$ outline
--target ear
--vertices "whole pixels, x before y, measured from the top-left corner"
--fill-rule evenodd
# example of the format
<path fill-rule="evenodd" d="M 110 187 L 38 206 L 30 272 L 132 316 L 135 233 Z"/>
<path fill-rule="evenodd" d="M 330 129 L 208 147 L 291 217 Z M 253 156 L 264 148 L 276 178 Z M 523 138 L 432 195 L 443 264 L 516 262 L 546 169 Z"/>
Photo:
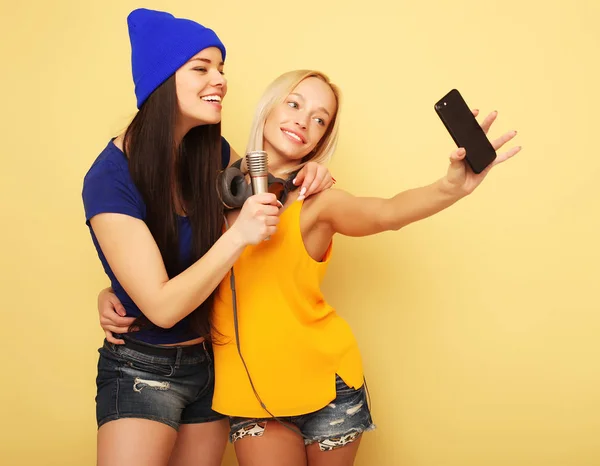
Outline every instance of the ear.
<path fill-rule="evenodd" d="M 247 182 L 243 173 L 237 168 L 232 166 L 226 169 L 220 174 L 218 186 L 222 202 L 226 208 L 231 209 L 241 208 L 246 200 L 252 195 L 252 190 L 251 185 Z"/>

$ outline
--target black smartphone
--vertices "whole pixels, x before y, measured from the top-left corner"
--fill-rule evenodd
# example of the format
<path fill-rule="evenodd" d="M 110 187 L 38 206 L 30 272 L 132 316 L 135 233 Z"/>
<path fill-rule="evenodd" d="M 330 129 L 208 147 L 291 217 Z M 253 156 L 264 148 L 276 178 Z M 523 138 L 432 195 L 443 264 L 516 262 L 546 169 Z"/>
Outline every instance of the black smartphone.
<path fill-rule="evenodd" d="M 490 164 L 496 159 L 496 153 L 486 135 L 458 90 L 453 89 L 435 104 L 435 110 L 458 147 L 463 147 L 466 151 L 466 159 L 473 172 L 480 173 Z"/>

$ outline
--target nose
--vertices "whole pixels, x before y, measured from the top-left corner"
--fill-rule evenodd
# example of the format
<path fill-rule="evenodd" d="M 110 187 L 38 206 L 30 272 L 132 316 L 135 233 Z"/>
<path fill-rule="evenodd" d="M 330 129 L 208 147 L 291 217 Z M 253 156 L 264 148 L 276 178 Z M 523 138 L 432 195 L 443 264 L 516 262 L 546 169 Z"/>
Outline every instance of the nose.
<path fill-rule="evenodd" d="M 302 112 L 303 113 L 298 114 L 295 123 L 295 125 L 305 130 L 307 129 L 307 115 Z"/>
<path fill-rule="evenodd" d="M 225 78 L 218 70 L 214 70 L 211 80 L 211 85 L 221 88 L 225 86 L 227 82 Z"/>

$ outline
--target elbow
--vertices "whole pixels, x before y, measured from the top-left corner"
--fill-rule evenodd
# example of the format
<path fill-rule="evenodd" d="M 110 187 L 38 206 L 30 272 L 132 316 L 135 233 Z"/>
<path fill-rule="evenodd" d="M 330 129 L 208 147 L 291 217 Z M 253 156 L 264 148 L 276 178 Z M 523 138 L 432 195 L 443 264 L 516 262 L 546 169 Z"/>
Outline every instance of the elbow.
<path fill-rule="evenodd" d="M 398 231 L 405 226 L 404 224 L 396 223 L 392 224 L 385 230 L 390 231 Z"/>
<path fill-rule="evenodd" d="M 398 215 L 392 208 L 384 208 L 381 213 L 379 221 L 379 228 L 383 231 L 397 231 L 406 225 Z"/>
<path fill-rule="evenodd" d="M 398 231 L 401 227 L 393 216 L 391 212 L 387 212 L 389 213 L 384 213 L 381 217 L 379 222 L 379 226 L 382 231 Z"/>
<path fill-rule="evenodd" d="M 156 309 L 141 309 L 144 315 L 151 323 L 160 328 L 165 329 L 171 329 L 178 321 L 172 317 L 168 315 L 164 308 L 158 308 Z"/>
<path fill-rule="evenodd" d="M 149 316 L 149 320 L 155 325 L 160 328 L 167 330 L 172 328 L 177 322 L 177 321 L 167 316 L 157 316 L 153 318 L 150 318 Z"/>
<path fill-rule="evenodd" d="M 400 230 L 401 229 L 407 225 L 407 223 L 403 221 L 396 219 L 390 223 L 390 227 L 389 230 L 396 231 Z"/>
<path fill-rule="evenodd" d="M 158 318 L 150 321 L 158 327 L 167 330 L 172 328 L 177 322 L 171 319 L 165 318 Z"/>
<path fill-rule="evenodd" d="M 143 302 L 137 303 L 140 310 L 149 321 L 154 325 L 162 329 L 168 330 L 175 326 L 186 314 L 181 312 L 180 305 L 176 300 L 174 300 L 168 295 L 163 292 L 157 293 L 149 293 L 144 296 Z"/>

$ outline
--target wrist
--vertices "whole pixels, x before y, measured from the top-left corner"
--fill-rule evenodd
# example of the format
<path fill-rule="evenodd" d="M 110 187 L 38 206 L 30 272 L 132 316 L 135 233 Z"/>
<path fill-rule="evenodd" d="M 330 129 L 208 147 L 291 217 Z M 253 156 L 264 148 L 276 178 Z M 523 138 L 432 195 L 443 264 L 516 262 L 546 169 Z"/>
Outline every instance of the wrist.
<path fill-rule="evenodd" d="M 222 238 L 226 239 L 229 244 L 233 247 L 236 252 L 243 250 L 248 244 L 244 236 L 238 229 L 235 224 L 229 228 L 222 237 Z"/>
<path fill-rule="evenodd" d="M 460 200 L 468 194 L 462 187 L 450 182 L 446 176 L 445 176 L 436 183 L 437 187 L 442 194 L 442 195 L 447 197 L 451 200 L 456 201 Z"/>

